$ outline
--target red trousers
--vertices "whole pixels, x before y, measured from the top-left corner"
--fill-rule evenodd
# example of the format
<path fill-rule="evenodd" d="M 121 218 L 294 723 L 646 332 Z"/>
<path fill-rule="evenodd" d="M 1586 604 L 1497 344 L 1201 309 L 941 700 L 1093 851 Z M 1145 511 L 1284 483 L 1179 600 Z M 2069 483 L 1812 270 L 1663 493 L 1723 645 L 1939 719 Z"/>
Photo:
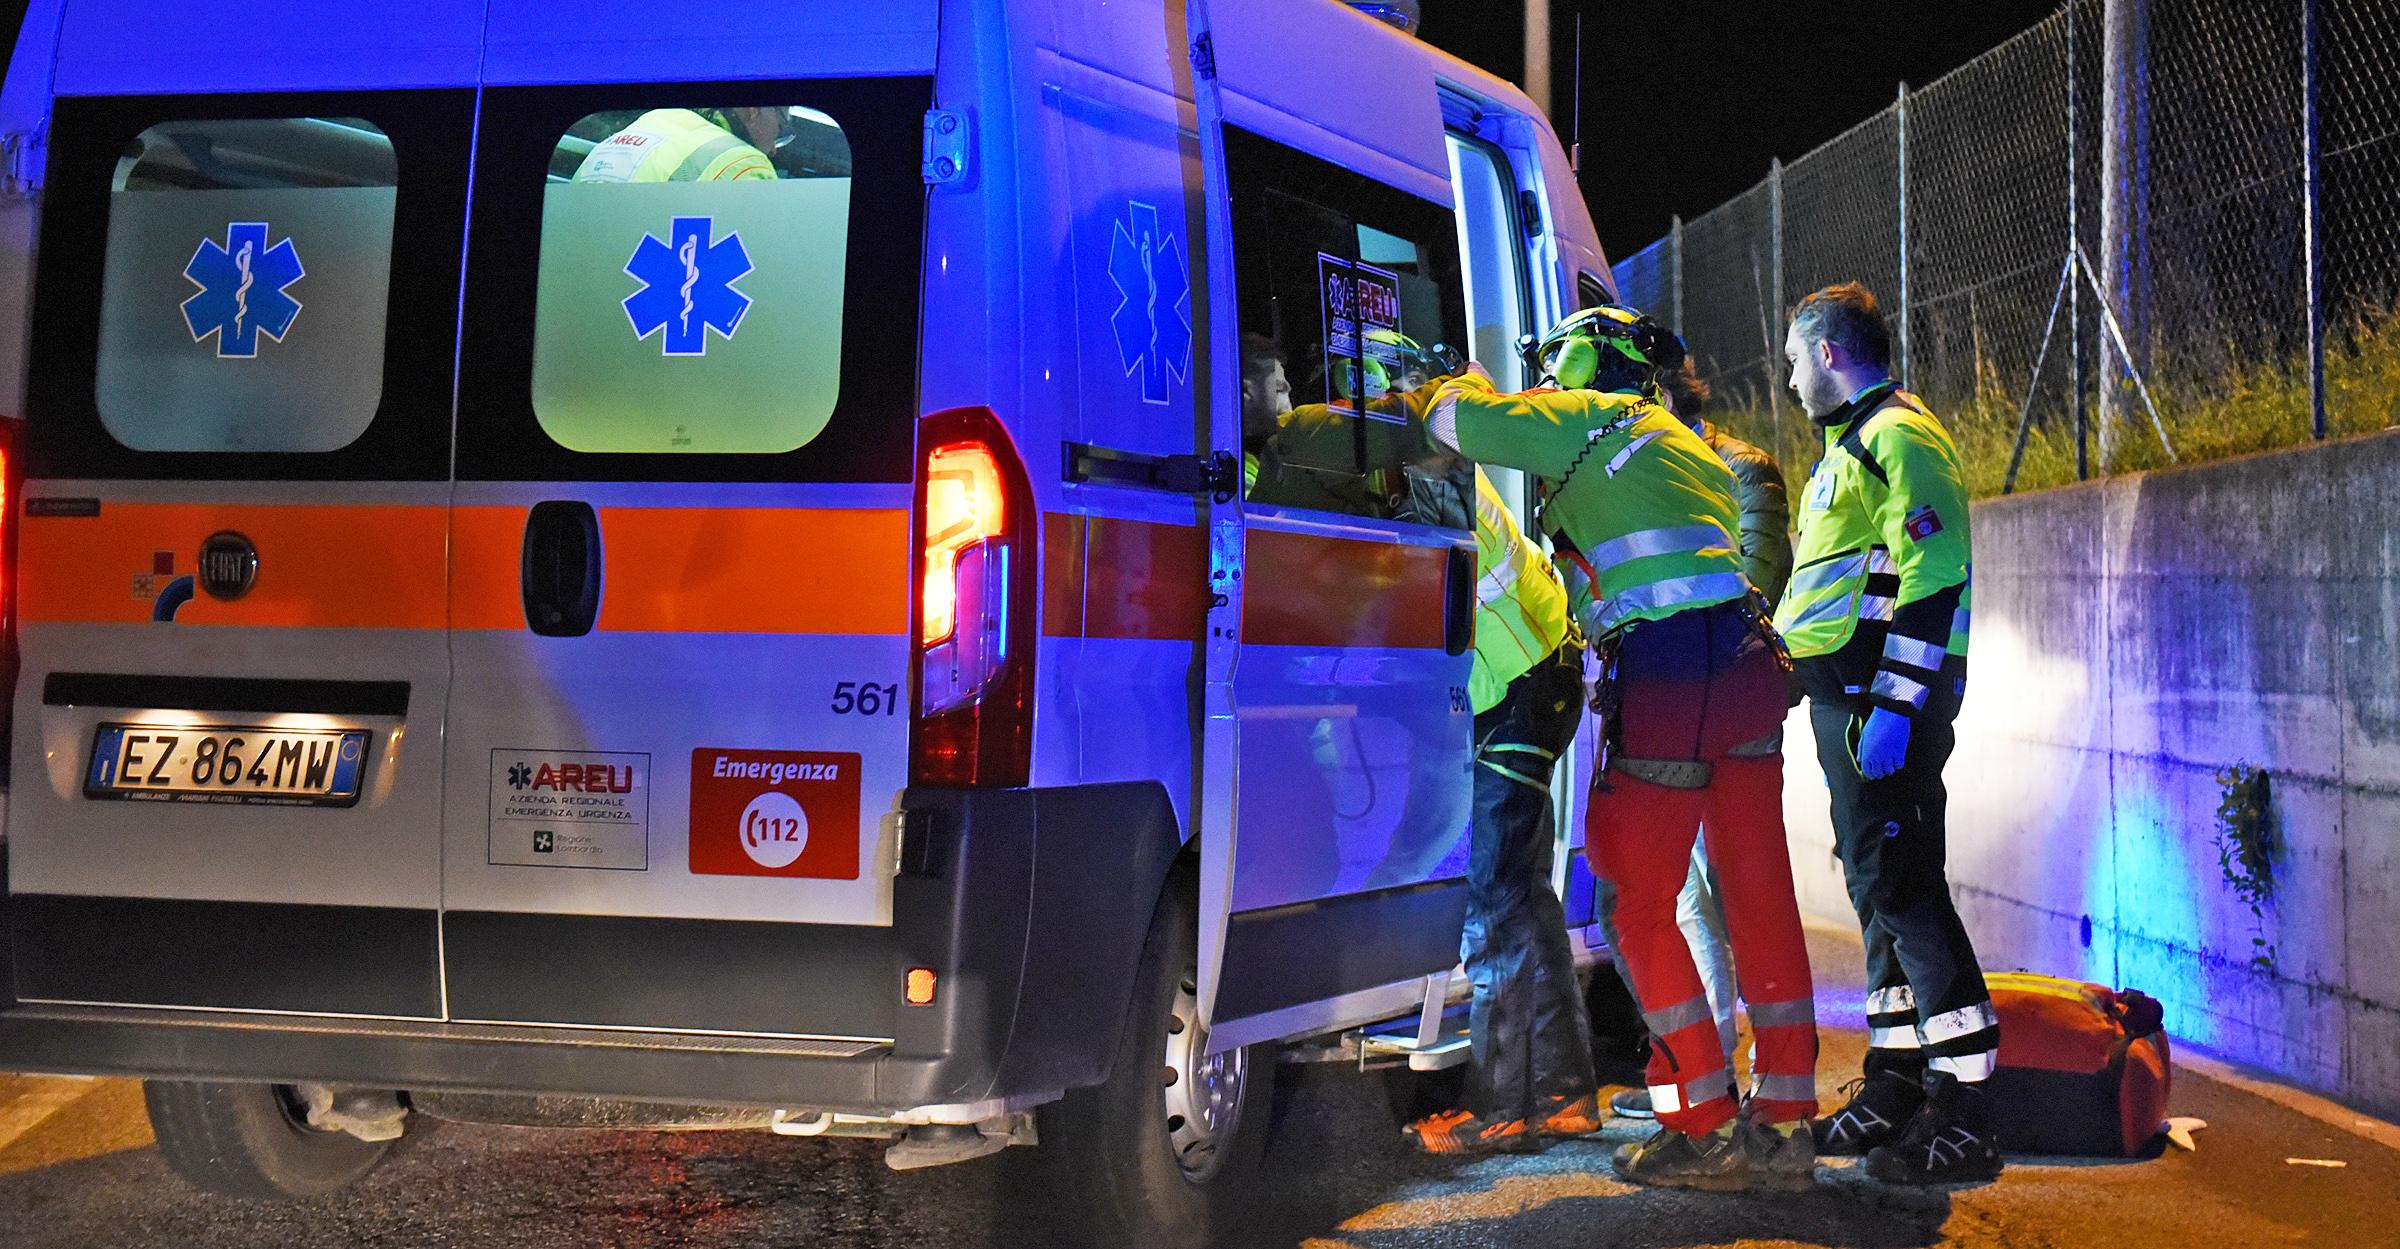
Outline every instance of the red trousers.
<path fill-rule="evenodd" d="M 1814 1115 L 1816 1040 L 1812 985 L 1781 817 L 1781 754 L 1739 758 L 1726 752 L 1771 730 L 1783 707 L 1780 668 L 1717 609 L 1637 626 L 1625 641 L 1619 661 L 1620 758 L 1700 761 L 1710 766 L 1706 785 L 1677 789 L 1635 778 L 1616 766 L 1596 785 L 1587 809 L 1586 849 L 1617 892 L 1614 926 L 1654 1043 L 1646 1075 L 1661 1124 L 1690 1135 L 1706 1133 L 1732 1119 L 1740 1108 L 1704 987 L 1676 917 L 1676 899 L 1688 874 L 1694 837 L 1704 829 L 1716 873 L 1741 996 L 1755 1035 L 1749 1113 L 1757 1122 L 1791 1122 Z"/>
<path fill-rule="evenodd" d="M 1751 1115 L 1761 1122 L 1797 1121 L 1815 1114 L 1814 1070 L 1817 1049 L 1812 984 L 1785 845 L 1780 806 L 1781 757 L 1716 760 L 1712 783 L 1705 789 L 1673 789 L 1611 774 L 1612 791 L 1593 793 L 1587 812 L 1587 845 L 1617 890 L 1616 928 L 1654 1044 L 1646 1075 L 1661 1124 L 1689 1134 L 1707 1133 L 1736 1114 L 1732 1079 L 1700 976 L 1676 917 L 1676 900 L 1688 872 L 1693 838 L 1705 824 L 1709 856 L 1716 871 L 1741 994 L 1755 1034 Z"/>

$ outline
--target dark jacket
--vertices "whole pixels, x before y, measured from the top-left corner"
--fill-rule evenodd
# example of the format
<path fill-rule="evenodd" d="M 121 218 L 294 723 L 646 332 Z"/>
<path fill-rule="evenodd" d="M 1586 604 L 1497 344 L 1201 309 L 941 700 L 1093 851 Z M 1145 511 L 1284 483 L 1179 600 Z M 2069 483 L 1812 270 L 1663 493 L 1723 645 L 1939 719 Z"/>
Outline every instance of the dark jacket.
<path fill-rule="evenodd" d="M 1793 554 L 1787 493 L 1780 466 L 1769 453 L 1716 427 L 1713 423 L 1701 421 L 1698 433 L 1729 467 L 1735 477 L 1735 496 L 1741 512 L 1742 533 L 1740 539 L 1745 576 L 1765 595 L 1771 606 L 1779 601 L 1792 572 Z"/>

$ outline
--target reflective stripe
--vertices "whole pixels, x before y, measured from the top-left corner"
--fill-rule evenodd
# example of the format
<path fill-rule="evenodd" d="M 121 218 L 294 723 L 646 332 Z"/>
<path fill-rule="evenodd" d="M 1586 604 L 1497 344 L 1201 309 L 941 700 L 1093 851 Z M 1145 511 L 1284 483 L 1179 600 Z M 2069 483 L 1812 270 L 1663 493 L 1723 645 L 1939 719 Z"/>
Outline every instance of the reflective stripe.
<path fill-rule="evenodd" d="M 1645 1010 L 1643 1014 L 1646 1022 L 1656 1036 L 1665 1037 L 1694 1024 L 1714 1022 L 1706 996 L 1700 996 L 1654 1011 Z"/>
<path fill-rule="evenodd" d="M 1654 1112 L 1662 1115 L 1697 1109 L 1718 1101 L 1730 1099 L 1730 1091 L 1711 1093 L 1693 1100 L 1686 1101 L 1686 1085 L 1647 1085 L 1652 1100 Z M 1722 1076 L 1721 1070 L 1708 1074 Z M 1810 1096 L 1813 1097 L 1813 1081 Z"/>
<path fill-rule="evenodd" d="M 1542 781 L 1499 765 L 1489 760 L 1478 760 L 1481 766 L 1503 776 L 1512 781 L 1526 786 L 1546 795 L 1550 792 L 1550 787 L 1547 781 Z"/>
<path fill-rule="evenodd" d="M 1816 1098 L 1816 1087 L 1813 1075 L 1758 1075 L 1754 1080 L 1751 1092 L 1753 1098 L 1774 1101 L 1813 1102 Z"/>
<path fill-rule="evenodd" d="M 1748 1012 L 1754 1028 L 1806 1025 L 1814 1024 L 1813 999 L 1804 997 L 1784 1001 L 1748 1004 Z"/>
<path fill-rule="evenodd" d="M 1859 575 L 1865 570 L 1866 554 L 1860 551 L 1845 558 L 1837 557 L 1814 564 L 1793 573 L 1786 589 L 1786 597 L 1797 596 Z"/>
<path fill-rule="evenodd" d="M 1963 605 L 1954 610 L 1951 626 L 1952 640 L 1955 642 L 1964 638 L 1969 634 L 1971 613 L 1969 607 Z"/>
<path fill-rule="evenodd" d="M 1477 600 L 1479 604 L 1488 607 L 1507 597 L 1519 580 L 1521 565 L 1516 559 L 1503 559 L 1478 581 Z"/>
<path fill-rule="evenodd" d="M 1899 676 L 1889 671 L 1881 671 L 1876 675 L 1869 692 L 1877 696 L 1908 702 L 1914 707 L 1923 708 L 1929 692 L 1926 686 L 1912 679 Z"/>
<path fill-rule="evenodd" d="M 1587 554 L 1587 559 L 1595 568 L 1628 560 L 1669 553 L 1696 553 L 1710 548 L 1729 549 L 1727 535 L 1714 525 L 1698 524 L 1676 527 L 1638 531 L 1601 544 Z"/>
<path fill-rule="evenodd" d="M 1955 1057 L 1929 1056 L 1927 1060 L 1929 1068 L 1952 1075 L 1962 1082 L 1979 1082 L 1989 1079 L 1996 1068 L 1996 1051 L 1984 1051 L 1976 1054 Z"/>
<path fill-rule="evenodd" d="M 1869 1032 L 1869 1045 L 1870 1049 L 1913 1050 L 1922 1048 L 1914 1025 L 1900 1025 L 1889 1027 L 1870 1027 Z"/>
<path fill-rule="evenodd" d="M 1867 1010 L 1869 1014 L 1888 1014 L 1915 1011 L 1917 1004 L 1911 987 L 1905 984 L 1871 991 L 1867 999 Z"/>
<path fill-rule="evenodd" d="M 1885 657 L 1898 662 L 1937 672 L 1941 669 L 1946 653 L 1944 649 L 1922 640 L 1897 633 L 1887 635 L 1884 648 Z"/>
<path fill-rule="evenodd" d="M 1808 625 L 1828 619 L 1841 617 L 1849 611 L 1850 601 L 1847 594 L 1836 594 L 1811 604 L 1788 623 L 1780 627 L 1781 631 L 1788 635 Z"/>
<path fill-rule="evenodd" d="M 1896 600 L 1890 597 L 1880 596 L 1863 596 L 1859 601 L 1858 617 L 1862 620 L 1890 621 L 1893 617 L 1896 606 Z"/>
<path fill-rule="evenodd" d="M 1630 459 L 1642 448 L 1649 443 L 1664 435 L 1665 430 L 1658 429 L 1634 438 L 1609 461 L 1605 469 L 1606 474 L 1612 478 L 1629 463 Z"/>
<path fill-rule="evenodd" d="M 714 161 L 738 149 L 751 148 L 750 143 L 729 134 L 703 143 L 686 157 L 670 175 L 670 181 L 697 181 Z"/>
<path fill-rule="evenodd" d="M 1887 547 L 1870 547 L 1867 570 L 1870 574 L 1891 573 L 1895 571 L 1896 565 Z"/>
<path fill-rule="evenodd" d="M 1479 748 L 1482 753 L 1526 753 L 1535 755 L 1545 760 L 1554 761 L 1558 758 L 1555 752 L 1534 745 L 1515 743 L 1495 743 Z"/>
<path fill-rule="evenodd" d="M 1633 587 L 1611 596 L 1599 615 L 1599 627 L 1603 631 L 1613 628 L 1638 613 L 1664 608 L 1712 604 L 1738 598 L 1747 593 L 1747 583 L 1738 572 L 1717 572 L 1664 580 Z"/>
<path fill-rule="evenodd" d="M 1980 1003 L 1939 1015 L 1921 1023 L 1920 1030 L 1925 1044 L 1934 1045 L 1998 1026 L 1996 1016 L 1990 1003 Z"/>

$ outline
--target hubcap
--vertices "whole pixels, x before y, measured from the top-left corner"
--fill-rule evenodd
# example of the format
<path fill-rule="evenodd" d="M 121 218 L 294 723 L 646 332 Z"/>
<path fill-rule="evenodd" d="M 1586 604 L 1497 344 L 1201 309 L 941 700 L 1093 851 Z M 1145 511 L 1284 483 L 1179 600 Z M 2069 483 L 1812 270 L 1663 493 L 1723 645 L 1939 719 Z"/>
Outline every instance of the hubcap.
<path fill-rule="evenodd" d="M 1199 1024 L 1196 973 L 1188 971 L 1178 984 L 1168 1017 L 1164 1098 L 1171 1149 L 1187 1180 L 1201 1184 L 1213 1178 L 1222 1164 L 1222 1154 L 1237 1129 L 1246 1072 L 1246 1050 L 1239 1048 L 1205 1058 L 1206 1038 Z"/>

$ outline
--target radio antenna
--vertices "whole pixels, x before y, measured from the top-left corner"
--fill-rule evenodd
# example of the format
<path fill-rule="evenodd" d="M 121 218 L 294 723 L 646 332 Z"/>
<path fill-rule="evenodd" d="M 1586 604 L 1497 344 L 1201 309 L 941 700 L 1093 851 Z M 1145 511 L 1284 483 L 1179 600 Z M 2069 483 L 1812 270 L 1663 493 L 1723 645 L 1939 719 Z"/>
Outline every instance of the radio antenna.
<path fill-rule="evenodd" d="M 1574 58 L 1573 115 L 1571 126 L 1570 173 L 1580 174 L 1580 129 L 1582 117 L 1580 101 L 1582 80 L 1581 67 L 1583 56 L 1583 22 L 1584 0 L 1577 0 L 1574 27 L 1575 54 Z"/>

